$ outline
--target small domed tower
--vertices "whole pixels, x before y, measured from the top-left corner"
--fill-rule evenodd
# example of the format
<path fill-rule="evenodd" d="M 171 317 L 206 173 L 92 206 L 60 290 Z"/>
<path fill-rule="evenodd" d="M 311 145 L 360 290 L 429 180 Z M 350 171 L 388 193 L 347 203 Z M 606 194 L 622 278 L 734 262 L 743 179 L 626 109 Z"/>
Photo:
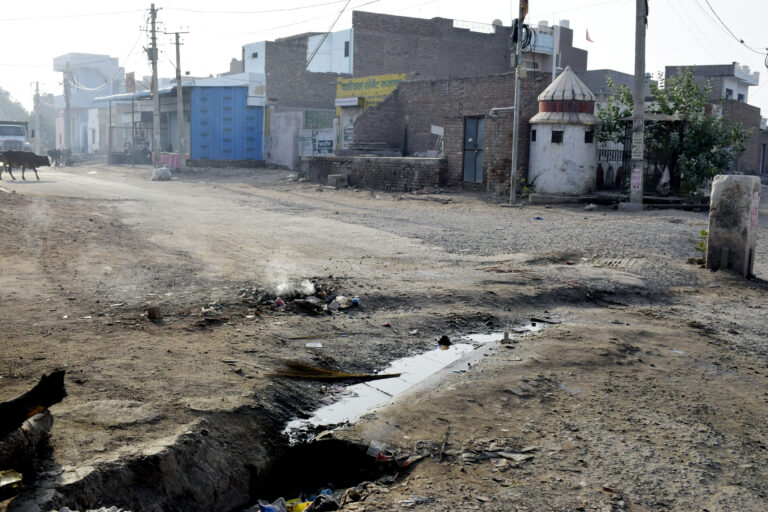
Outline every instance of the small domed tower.
<path fill-rule="evenodd" d="M 594 114 L 595 96 L 568 66 L 538 97 L 539 111 L 530 121 L 530 153 L 528 179 L 528 184 L 533 186 L 536 193 L 578 195 L 592 193 L 596 188 L 597 143 L 595 130 L 598 120 Z"/>

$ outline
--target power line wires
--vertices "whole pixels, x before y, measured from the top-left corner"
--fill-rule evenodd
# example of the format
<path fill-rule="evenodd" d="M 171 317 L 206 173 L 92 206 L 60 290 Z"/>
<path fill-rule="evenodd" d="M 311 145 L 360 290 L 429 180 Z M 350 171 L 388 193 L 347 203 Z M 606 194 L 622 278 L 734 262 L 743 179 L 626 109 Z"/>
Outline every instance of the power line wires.
<path fill-rule="evenodd" d="M 170 10 L 194 13 L 203 14 L 263 14 L 283 12 L 303 10 L 342 3 L 347 0 L 334 0 L 334 1 L 296 7 L 291 7 L 275 9 L 251 11 L 226 11 L 202 10 L 183 8 L 167 7 L 166 9 Z"/>
<path fill-rule="evenodd" d="M 724 22 L 714 9 L 708 0 L 704 0 L 709 8 L 715 16 L 725 30 L 737 41 L 746 48 L 753 52 L 761 55 L 766 52 L 756 50 L 755 48 L 745 43 L 743 39 L 737 36 Z M 765 50 L 768 51 L 768 48 Z"/>
<path fill-rule="evenodd" d="M 316 46 L 314 50 L 308 59 L 307 58 L 306 67 L 308 67 L 314 58 L 317 53 L 319 49 L 325 41 L 337 22 L 351 2 L 351 0 L 346 0 L 346 4 L 341 10 L 331 25 L 331 27 L 325 33 Z"/>
<path fill-rule="evenodd" d="M 35 16 L 11 18 L 4 18 L 0 19 L 0 22 L 33 21 L 36 21 L 50 19 L 58 20 L 64 18 L 96 17 L 97 16 L 108 16 L 143 12 L 143 10 L 130 10 L 106 12 L 71 14 L 63 14 L 40 16 Z"/>

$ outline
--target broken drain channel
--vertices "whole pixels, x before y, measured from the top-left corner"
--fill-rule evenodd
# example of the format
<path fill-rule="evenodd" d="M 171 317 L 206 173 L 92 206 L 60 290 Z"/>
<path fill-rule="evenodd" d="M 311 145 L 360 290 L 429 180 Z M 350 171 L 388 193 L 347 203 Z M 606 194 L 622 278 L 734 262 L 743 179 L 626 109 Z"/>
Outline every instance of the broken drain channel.
<path fill-rule="evenodd" d="M 400 373 L 400 377 L 356 384 L 341 389 L 340 399 L 334 403 L 315 410 L 312 416 L 306 419 L 295 419 L 287 423 L 283 433 L 287 435 L 292 445 L 312 437 L 309 432 L 316 432 L 322 427 L 332 427 L 355 420 L 363 414 L 401 394 L 453 363 L 468 356 L 478 347 L 491 342 L 499 342 L 505 339 L 519 338 L 527 334 L 541 330 L 543 326 L 541 322 L 530 322 L 505 331 L 482 334 L 470 334 L 462 337 L 461 342 L 428 351 L 419 355 L 402 358 L 394 361 L 380 373 Z"/>

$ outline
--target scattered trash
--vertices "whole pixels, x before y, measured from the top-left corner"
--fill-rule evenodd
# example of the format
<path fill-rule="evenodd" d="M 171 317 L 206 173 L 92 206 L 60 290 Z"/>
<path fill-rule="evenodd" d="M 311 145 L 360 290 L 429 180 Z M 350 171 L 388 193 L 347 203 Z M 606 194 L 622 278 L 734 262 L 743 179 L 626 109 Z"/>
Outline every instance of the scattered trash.
<path fill-rule="evenodd" d="M 310 342 L 305 345 L 308 348 L 323 348 L 323 347 L 322 343 L 316 342 Z"/>
<path fill-rule="evenodd" d="M 410 508 L 418 505 L 428 503 L 430 502 L 430 498 L 421 496 L 416 496 L 403 500 L 399 502 L 402 506 Z"/>
<path fill-rule="evenodd" d="M 414 329 L 408 332 L 410 333 L 408 334 L 413 335 L 418 335 L 419 332 L 418 329 Z"/>
<path fill-rule="evenodd" d="M 322 493 L 316 497 L 305 510 L 307 512 L 317 512 L 334 511 L 339 509 L 339 504 L 333 496 L 328 494 L 324 494 Z"/>
<path fill-rule="evenodd" d="M 157 307 L 149 307 L 146 312 L 148 320 L 157 321 L 162 320 L 162 316 Z"/>
<path fill-rule="evenodd" d="M 249 508 L 244 512 L 287 512 L 286 504 L 283 498 L 279 498 L 270 504 L 265 501 L 259 500 L 258 504 L 258 508 L 254 507 Z"/>
<path fill-rule="evenodd" d="M 333 370 L 310 365 L 297 360 L 286 360 L 282 362 L 285 368 L 277 369 L 272 375 L 276 377 L 311 380 L 334 381 L 354 381 L 361 382 L 399 377 L 401 373 L 383 374 L 357 374 Z"/>
<path fill-rule="evenodd" d="M 6 499 L 16 495 L 21 491 L 23 475 L 13 470 L 2 470 L 0 473 L 0 499 Z"/>
<path fill-rule="evenodd" d="M 535 326 L 535 322 L 550 324 L 556 325 L 562 323 L 561 321 L 557 320 L 546 319 L 546 318 L 531 317 L 530 319 L 533 325 Z"/>
<path fill-rule="evenodd" d="M 333 310 L 331 311 L 342 310 L 347 309 L 353 306 L 353 299 L 350 299 L 344 296 L 338 295 L 340 296 L 335 297 L 332 302 L 328 305 L 328 309 Z M 359 298 L 358 300 L 358 306 L 359 304 Z"/>
<path fill-rule="evenodd" d="M 360 304 L 360 300 L 358 296 L 355 296 L 352 300 L 352 302 L 351 302 L 353 306 L 358 307 Z"/>
<path fill-rule="evenodd" d="M 452 344 L 452 343 L 450 339 L 447 335 L 443 335 L 438 342 L 438 344 L 442 350 L 447 350 Z"/>
<path fill-rule="evenodd" d="M 591 203 L 584 207 L 584 210 L 587 211 L 593 211 L 597 209 L 598 209 L 598 205 Z"/>
<path fill-rule="evenodd" d="M 390 328 L 392 327 L 391 323 L 388 322 L 384 324 L 381 326 Z"/>
<path fill-rule="evenodd" d="M 212 325 L 224 324 L 230 321 L 229 317 L 218 316 L 220 317 L 205 317 L 199 321 L 195 323 L 195 326 L 200 327 L 206 327 Z"/>
<path fill-rule="evenodd" d="M 544 220 L 544 218 L 539 216 L 537 216 L 536 215 L 535 220 Z"/>
<path fill-rule="evenodd" d="M 212 316 L 219 315 L 222 310 L 222 306 L 217 303 L 211 303 L 201 308 L 201 313 L 206 316 L 210 315 Z"/>
<path fill-rule="evenodd" d="M 286 307 L 286 303 L 285 302 L 281 297 L 277 297 L 275 300 L 275 304 L 279 307 L 283 308 Z"/>

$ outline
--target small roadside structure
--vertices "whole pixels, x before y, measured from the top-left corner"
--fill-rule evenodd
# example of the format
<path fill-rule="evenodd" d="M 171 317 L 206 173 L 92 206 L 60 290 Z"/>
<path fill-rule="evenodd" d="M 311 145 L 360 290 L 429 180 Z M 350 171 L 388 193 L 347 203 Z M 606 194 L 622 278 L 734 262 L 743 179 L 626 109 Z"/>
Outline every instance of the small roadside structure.
<path fill-rule="evenodd" d="M 539 112 L 530 119 L 530 155 L 528 177 L 528 184 L 541 194 L 582 195 L 594 192 L 596 188 L 597 174 L 597 155 L 595 139 L 595 130 L 598 120 L 594 113 L 596 97 L 568 66 L 538 97 Z"/>

